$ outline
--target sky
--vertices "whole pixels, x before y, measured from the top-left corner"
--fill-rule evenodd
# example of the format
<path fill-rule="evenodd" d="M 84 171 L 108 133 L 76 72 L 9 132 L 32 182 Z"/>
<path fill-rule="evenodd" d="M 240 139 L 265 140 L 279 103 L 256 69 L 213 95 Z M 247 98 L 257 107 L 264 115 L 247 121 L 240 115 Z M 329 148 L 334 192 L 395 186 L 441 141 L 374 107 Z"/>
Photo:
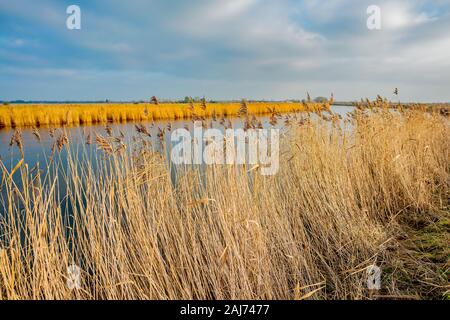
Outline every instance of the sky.
<path fill-rule="evenodd" d="M 334 94 L 337 100 L 352 100 L 379 95 L 392 99 L 394 88 L 399 88 L 399 99 L 403 101 L 441 102 L 450 100 L 450 0 L 210 0 L 70 0 L 0 0 L 0 100 L 113 100 L 118 101 L 147 100 L 154 95 L 162 99 L 178 99 L 186 96 L 201 97 L 218 100 L 241 99 L 303 99 L 308 91 L 312 97 Z M 81 30 L 68 30 L 66 7 L 77 4 L 81 10 Z M 377 5 L 381 10 L 381 30 L 367 29 L 367 7 Z"/>

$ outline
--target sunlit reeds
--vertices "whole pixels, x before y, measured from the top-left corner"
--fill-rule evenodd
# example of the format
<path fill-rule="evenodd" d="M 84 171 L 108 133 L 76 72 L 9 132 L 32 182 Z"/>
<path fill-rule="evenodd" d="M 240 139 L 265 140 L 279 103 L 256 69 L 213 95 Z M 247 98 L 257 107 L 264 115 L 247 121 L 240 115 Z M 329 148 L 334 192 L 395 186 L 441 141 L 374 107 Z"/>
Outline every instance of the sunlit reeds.
<path fill-rule="evenodd" d="M 188 104 L 176 103 L 161 103 L 153 96 L 151 104 L 110 103 L 100 104 L 46 104 L 8 105 L 0 105 L 0 127 L 12 127 L 33 126 L 37 127 L 51 125 L 55 126 L 89 124 L 114 122 L 166 120 L 189 119 L 197 117 L 206 118 L 226 116 L 239 116 L 243 103 L 208 103 L 203 98 L 200 103 L 195 103 L 191 100 Z M 329 108 L 329 104 L 305 103 L 290 103 L 246 102 L 246 107 L 249 114 L 260 115 L 270 113 L 274 110 L 280 113 L 304 111 L 315 111 Z"/>
<path fill-rule="evenodd" d="M 411 260 L 395 269 L 391 267 L 399 256 L 400 241 L 405 235 L 399 231 L 399 218 L 406 216 L 427 214 L 448 206 L 450 171 L 449 121 L 437 113 L 430 114 L 415 110 L 392 112 L 374 106 L 372 110 L 356 110 L 348 123 L 352 129 L 330 124 L 336 115 L 312 118 L 304 115 L 288 117 L 290 134 L 282 140 L 280 171 L 276 176 L 261 177 L 258 167 L 210 166 L 202 173 L 196 170 L 178 170 L 176 185 L 171 181 L 170 172 L 162 156 L 146 147 L 147 133 L 145 127 L 137 126 L 136 146 L 125 146 L 117 133 L 95 136 L 100 155 L 95 163 L 73 157 L 74 147 L 59 133 L 55 133 L 56 142 L 61 141 L 69 156 L 65 164 L 52 163 L 48 174 L 40 174 L 21 162 L 16 176 L 22 183 L 15 183 L 7 167 L 0 162 L 5 177 L 2 181 L 0 203 L 0 299 L 362 299 L 372 297 L 366 286 L 366 268 L 374 263 L 383 269 L 383 295 L 402 296 L 402 283 L 395 272 L 406 271 Z M 433 294 L 446 290 L 437 273 L 430 273 L 428 263 L 425 270 L 412 275 L 416 284 L 425 273 L 425 282 L 433 282 Z M 81 266 L 81 289 L 72 290 L 66 285 L 68 265 Z M 59 195 L 57 186 L 63 186 L 67 193 L 64 198 Z M 280 121 L 277 110 L 271 110 L 273 121 Z M 409 288 L 405 293 L 420 296 L 421 292 Z M 20 132 L 11 141 L 19 146 Z"/>

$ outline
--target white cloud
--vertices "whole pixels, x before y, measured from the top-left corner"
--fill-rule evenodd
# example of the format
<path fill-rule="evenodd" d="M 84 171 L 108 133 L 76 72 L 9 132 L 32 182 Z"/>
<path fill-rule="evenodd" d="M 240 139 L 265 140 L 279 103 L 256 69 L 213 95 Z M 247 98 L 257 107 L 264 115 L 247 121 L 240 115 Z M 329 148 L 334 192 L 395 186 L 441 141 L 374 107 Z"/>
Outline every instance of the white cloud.
<path fill-rule="evenodd" d="M 227 20 L 243 14 L 247 11 L 251 10 L 254 6 L 258 4 L 259 0 L 209 0 L 203 9 L 199 8 L 202 18 L 211 22 L 214 22 L 218 20 Z"/>
<path fill-rule="evenodd" d="M 418 12 L 414 5 L 414 2 L 397 1 L 395 2 L 390 1 L 383 4 L 382 9 L 382 13 L 383 27 L 391 29 L 395 29 L 415 26 L 437 20 L 437 17 L 431 16 L 425 12 Z"/>
<path fill-rule="evenodd" d="M 325 38 L 317 33 L 309 31 L 302 27 L 301 22 L 294 20 L 291 16 L 291 2 L 287 0 L 270 1 L 250 0 L 214 0 L 205 5 L 203 1 L 193 2 L 187 11 L 180 12 L 180 16 L 175 16 L 172 20 L 171 26 L 176 33 L 187 36 L 192 42 L 199 41 L 206 42 L 213 46 L 252 56 L 251 61 L 256 65 L 267 65 L 268 61 L 278 62 L 283 61 L 289 64 L 305 57 L 315 50 L 317 55 Z"/>

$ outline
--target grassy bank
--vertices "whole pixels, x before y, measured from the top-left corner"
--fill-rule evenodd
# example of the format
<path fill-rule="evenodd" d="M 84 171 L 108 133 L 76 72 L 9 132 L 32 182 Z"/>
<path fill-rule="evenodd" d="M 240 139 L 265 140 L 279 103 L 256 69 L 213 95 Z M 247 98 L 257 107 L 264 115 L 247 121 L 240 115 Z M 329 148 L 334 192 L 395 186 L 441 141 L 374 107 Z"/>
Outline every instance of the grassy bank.
<path fill-rule="evenodd" d="M 178 103 L 146 104 L 142 103 L 138 104 L 116 104 L 112 103 L 98 104 L 48 104 L 0 105 L 0 127 L 7 127 L 42 126 L 51 125 L 55 126 L 87 124 L 94 124 L 112 122 L 167 120 L 237 116 L 246 109 L 249 114 L 256 115 L 291 112 L 328 110 L 329 104 L 307 103 L 277 103 L 255 102 L 249 103 L 244 101 L 240 103 L 192 103 L 184 104 Z"/>
<path fill-rule="evenodd" d="M 415 233 L 405 233 L 406 227 L 412 227 L 412 217 L 419 217 L 426 222 L 423 228 L 436 222 L 429 213 L 438 212 L 448 217 L 450 169 L 449 121 L 439 114 L 408 110 L 393 113 L 374 107 L 370 114 L 357 110 L 347 125 L 353 125 L 353 130 L 343 130 L 334 116 L 313 120 L 300 116 L 289 121 L 292 135 L 285 137 L 281 145 L 280 173 L 263 178 L 257 168 L 209 166 L 203 176 L 196 170 L 179 171 L 176 187 L 172 184 L 167 166 L 161 156 L 146 147 L 144 134 L 136 135 L 136 145 L 124 148 L 119 133 L 97 138 L 101 154 L 96 171 L 91 163 L 69 158 L 67 165 L 57 161 L 58 147 L 48 175 L 23 163 L 16 173 L 24 187 L 19 187 L 10 177 L 10 172 L 3 168 L 2 193 L 0 197 L 0 299 L 359 299 L 389 297 L 443 298 L 448 290 L 448 257 L 439 256 L 442 269 L 428 268 L 433 262 L 426 257 L 413 254 L 404 257 L 405 242 Z M 366 269 L 374 263 L 383 269 L 382 290 L 375 294 L 366 288 Z M 81 289 L 71 290 L 66 286 L 67 267 L 75 263 L 82 268 Z M 427 269 L 427 273 L 404 267 L 400 278 L 398 263 L 416 264 Z M 61 184 L 67 187 L 68 197 L 60 198 L 56 191 Z M 423 282 L 421 286 L 405 281 L 408 277 Z M 73 153 L 70 139 L 61 145 Z"/>

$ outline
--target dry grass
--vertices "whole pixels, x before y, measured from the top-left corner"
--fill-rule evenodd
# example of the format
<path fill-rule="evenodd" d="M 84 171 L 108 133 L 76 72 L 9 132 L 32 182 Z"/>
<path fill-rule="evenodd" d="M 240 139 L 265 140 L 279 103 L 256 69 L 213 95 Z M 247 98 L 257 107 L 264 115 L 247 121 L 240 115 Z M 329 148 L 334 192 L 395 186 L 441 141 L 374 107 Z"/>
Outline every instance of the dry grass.
<path fill-rule="evenodd" d="M 182 104 L 178 103 L 158 103 L 155 97 L 152 104 L 116 104 L 112 103 L 98 104 L 65 104 L 5 105 L 0 106 L 0 127 L 46 126 L 51 125 L 55 126 L 134 121 L 171 120 L 198 118 L 210 118 L 214 116 L 239 116 L 241 107 L 241 103 L 206 103 L 208 102 Z M 304 103 L 276 103 L 254 102 L 248 103 L 248 114 L 258 115 L 270 113 L 274 110 L 280 113 L 305 111 L 329 110 L 329 103 L 322 104 L 310 102 Z"/>
<path fill-rule="evenodd" d="M 345 299 L 362 299 L 371 297 L 365 286 L 367 266 L 377 264 L 385 270 L 397 257 L 399 216 L 421 214 L 448 207 L 450 165 L 448 120 L 441 116 L 412 110 L 397 113 L 374 108 L 369 116 L 357 110 L 351 120 L 354 130 L 344 130 L 326 120 L 313 121 L 292 117 L 290 127 L 293 135 L 283 139 L 280 171 L 276 176 L 262 177 L 258 171 L 232 167 L 207 167 L 204 177 L 195 171 L 178 172 L 179 178 L 176 187 L 171 183 L 169 170 L 161 156 L 143 147 L 130 146 L 117 151 L 121 137 L 97 137 L 98 145 L 106 151 L 95 169 L 92 163 L 69 158 L 67 166 L 57 162 L 50 164 L 52 174 L 42 175 L 24 165 L 20 169 L 21 187 L 6 175 L 2 185 L 1 208 L 0 299 Z M 82 289 L 70 291 L 66 285 L 66 270 L 73 262 L 82 268 Z M 399 297 L 405 292 L 390 278 L 384 280 L 382 294 Z M 61 185 L 67 187 L 68 197 L 60 198 L 56 192 Z M 418 290 L 407 294 L 421 295 Z"/>

